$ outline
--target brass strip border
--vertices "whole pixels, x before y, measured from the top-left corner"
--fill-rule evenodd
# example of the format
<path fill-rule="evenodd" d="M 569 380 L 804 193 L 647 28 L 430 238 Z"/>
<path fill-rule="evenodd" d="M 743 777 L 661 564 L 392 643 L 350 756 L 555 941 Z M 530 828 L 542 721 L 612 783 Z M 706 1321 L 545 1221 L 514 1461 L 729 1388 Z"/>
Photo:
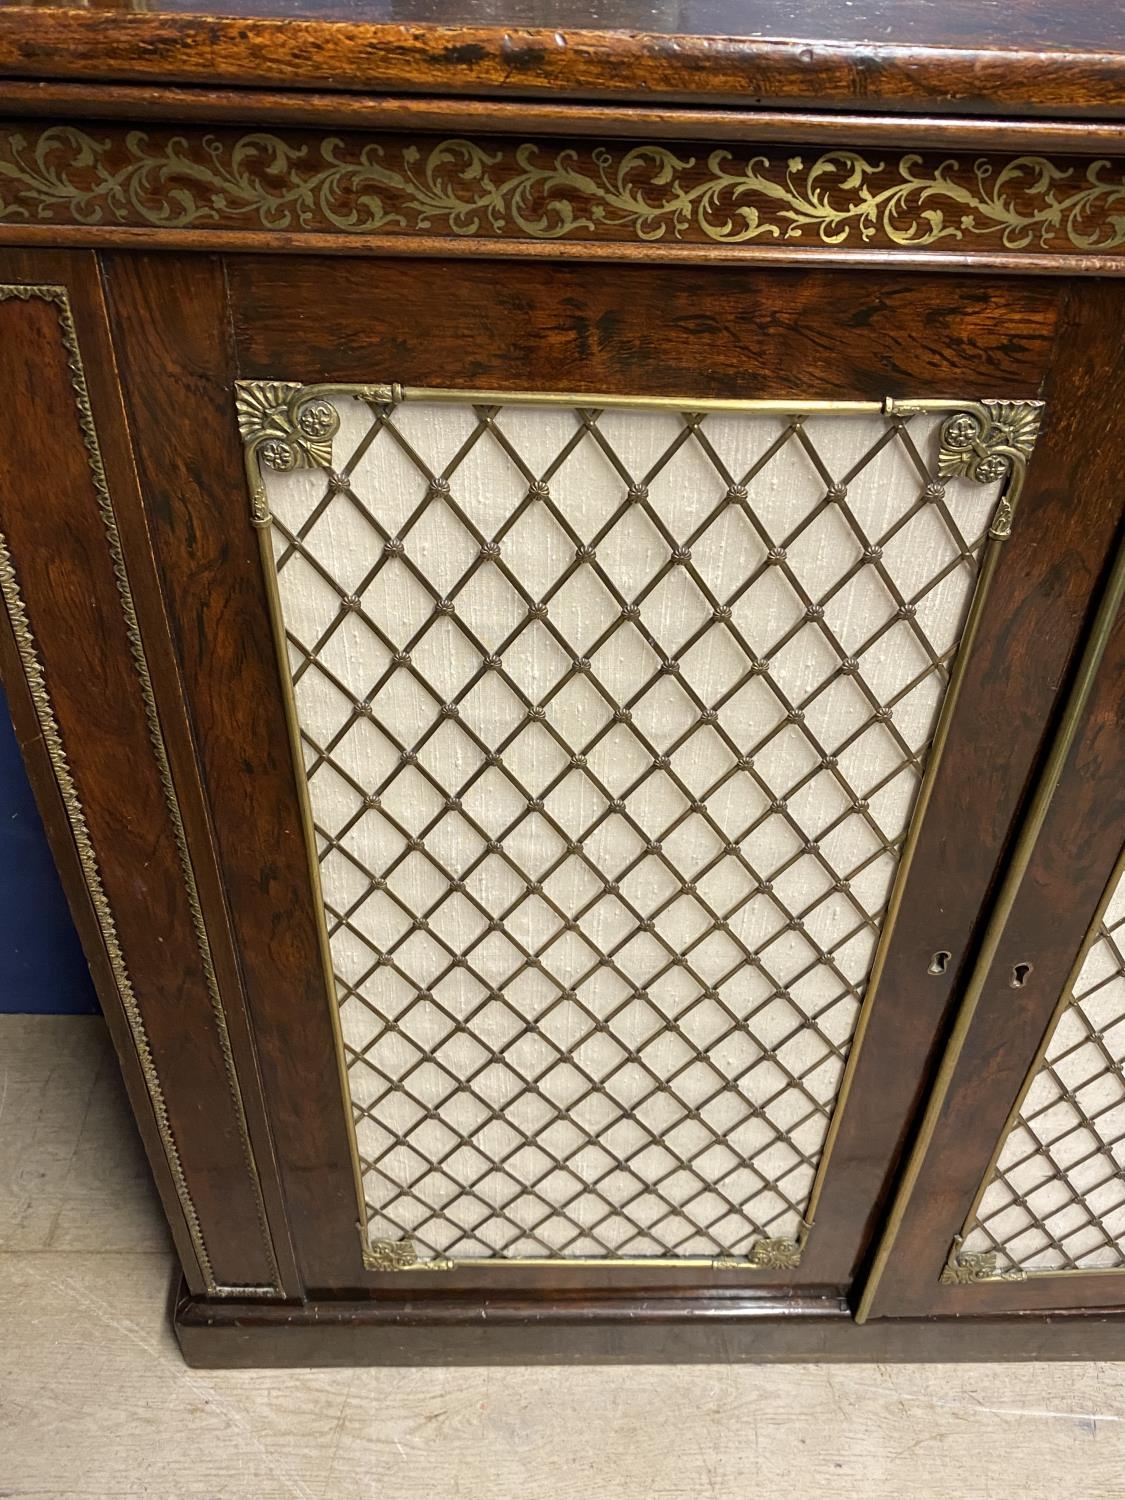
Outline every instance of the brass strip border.
<path fill-rule="evenodd" d="M 1125 594 L 1125 546 L 1120 547 L 1064 709 L 1060 725 L 1016 843 L 928 1100 L 919 1130 L 905 1168 L 857 1308 L 856 1321 L 863 1324 L 869 1317 L 877 1291 L 913 1196 L 1007 923 L 1017 900 L 1036 845 L 1074 743 Z"/>
<path fill-rule="evenodd" d="M 1000 1156 L 1017 1121 L 1028 1093 L 1039 1072 L 1061 1019 L 1073 1002 L 1073 992 L 1084 963 L 1099 935 L 1104 915 L 1125 872 L 1125 847 L 1123 847 L 1101 896 L 1038 1048 L 998 1138 L 996 1145 L 960 1231 L 952 1242 L 946 1267 L 950 1283 L 954 1281 L 956 1272 L 966 1268 L 962 1263 L 980 1259 L 980 1257 L 960 1256 L 960 1248 L 972 1227 L 984 1196 L 993 1179 Z M 977 1267 L 972 1279 L 973 1283 L 1004 1279 L 1039 1279 L 1062 1276 L 1122 1274 L 1125 1269 L 1124 1265 L 1102 1268 L 1087 1267 L 1055 1268 L 1041 1270 L 1013 1267 L 1021 1274 L 1014 1276 L 1005 1269 L 995 1269 L 990 1265 Z"/>
<path fill-rule="evenodd" d="M 73 390 L 79 426 L 112 565 L 134 669 L 140 685 L 149 736 L 174 837 L 204 979 L 211 1006 L 263 1242 L 274 1279 L 270 1286 L 218 1284 L 169 1120 L 161 1082 L 98 867 L 95 850 L 70 768 L 6 540 L 0 533 L 0 586 L 49 756 L 75 840 L 82 869 L 135 1046 L 166 1157 L 209 1296 L 278 1297 L 284 1295 L 251 1142 L 230 1039 L 188 845 L 98 439 L 69 296 L 64 286 L 35 284 L 1 284 L 0 301 L 38 299 L 54 305 Z"/>
<path fill-rule="evenodd" d="M 1043 403 L 959 400 L 954 398 L 802 401 L 629 396 L 600 393 L 521 392 L 377 384 L 240 381 L 236 383 L 239 429 L 243 440 L 252 522 L 258 533 L 270 625 L 276 653 L 317 924 L 319 950 L 329 1005 L 359 1218 L 358 1226 L 365 1267 L 375 1271 L 479 1270 L 528 1266 L 620 1268 L 797 1269 L 814 1219 L 888 953 L 911 866 L 1002 545 L 1009 535 L 1039 426 Z M 746 1257 L 544 1257 L 417 1260 L 412 1241 L 369 1242 L 367 1213 L 321 881 L 313 815 L 306 776 L 262 466 L 283 471 L 298 467 L 330 468 L 334 424 L 323 408 L 335 395 L 391 404 L 403 402 L 771 414 L 880 415 L 897 419 L 925 413 L 948 413 L 939 454 L 939 475 L 991 482 L 1008 475 L 993 515 L 961 640 L 938 718 L 860 1010 L 798 1239 L 760 1239 Z M 948 436 L 955 423 L 966 424 L 956 443 Z"/>

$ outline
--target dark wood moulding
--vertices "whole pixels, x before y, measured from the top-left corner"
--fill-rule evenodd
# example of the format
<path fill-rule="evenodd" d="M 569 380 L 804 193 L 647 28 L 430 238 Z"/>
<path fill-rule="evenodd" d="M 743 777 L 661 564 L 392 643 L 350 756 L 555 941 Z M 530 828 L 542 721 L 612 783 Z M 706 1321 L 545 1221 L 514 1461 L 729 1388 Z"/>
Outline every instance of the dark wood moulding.
<path fill-rule="evenodd" d="M 485 3 L 423 7 L 419 21 L 356 20 L 352 11 L 307 4 L 301 16 L 132 12 L 122 5 L 87 9 L 5 7 L 0 10 L 0 73 L 23 77 L 318 89 L 573 98 L 623 98 L 820 109 L 844 106 L 963 113 L 995 112 L 1116 118 L 1125 106 L 1125 64 L 1117 5 L 1103 2 L 1074 17 L 1070 9 L 1017 0 L 1002 15 L 961 0 L 934 12 L 875 0 L 851 15 L 841 3 L 796 9 L 758 1 L 752 8 L 731 2 L 706 7 L 699 30 L 686 34 L 680 15 L 664 34 L 655 29 L 653 6 L 633 3 L 614 7 L 599 30 L 597 7 L 535 4 L 515 9 L 500 26 Z"/>
<path fill-rule="evenodd" d="M 994 118 L 923 113 L 900 115 L 851 108 L 813 113 L 778 109 L 530 100 L 478 99 L 147 84 L 109 84 L 8 78 L 0 82 L 0 110 L 13 117 L 277 126 L 335 129 L 568 136 L 742 143 L 746 142 L 872 146 L 894 149 L 1033 151 L 1082 155 L 1125 155 L 1125 122 L 1091 119 Z"/>
<path fill-rule="evenodd" d="M 188 1365 L 224 1368 L 293 1367 L 312 1365 L 451 1366 L 684 1363 L 707 1364 L 912 1361 L 952 1363 L 988 1360 L 1082 1360 L 1119 1358 L 1125 1334 L 1125 1313 L 1101 1311 L 1018 1317 L 879 1320 L 857 1328 L 841 1299 L 821 1296 L 756 1297 L 745 1294 L 685 1298 L 656 1291 L 646 1295 L 562 1298 L 393 1296 L 377 1300 L 320 1302 L 314 1308 L 291 1305 L 210 1304 L 180 1294 L 174 1308 L 175 1332 Z"/>

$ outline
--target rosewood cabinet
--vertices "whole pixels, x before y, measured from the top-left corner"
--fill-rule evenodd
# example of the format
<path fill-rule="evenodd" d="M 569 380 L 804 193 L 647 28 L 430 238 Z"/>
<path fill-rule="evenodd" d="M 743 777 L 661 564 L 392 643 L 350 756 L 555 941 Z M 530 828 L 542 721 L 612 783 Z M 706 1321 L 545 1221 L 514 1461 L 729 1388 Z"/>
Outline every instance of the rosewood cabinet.
<path fill-rule="evenodd" d="M 811 13 L 793 41 L 765 3 L 746 40 L 667 19 L 665 32 L 586 30 L 538 5 L 515 33 L 480 14 L 355 20 L 0 8 L 0 667 L 184 1269 L 176 1332 L 193 1363 L 1113 1357 L 1125 1326 L 1125 818 L 1119 714 L 1125 669 L 1120 476 L 1125 459 L 1125 67 L 1109 8 L 1078 34 L 1042 34 L 1018 5 L 1000 41 L 957 2 L 943 38 L 898 6 L 902 45 L 872 44 L 886 17 Z"/>

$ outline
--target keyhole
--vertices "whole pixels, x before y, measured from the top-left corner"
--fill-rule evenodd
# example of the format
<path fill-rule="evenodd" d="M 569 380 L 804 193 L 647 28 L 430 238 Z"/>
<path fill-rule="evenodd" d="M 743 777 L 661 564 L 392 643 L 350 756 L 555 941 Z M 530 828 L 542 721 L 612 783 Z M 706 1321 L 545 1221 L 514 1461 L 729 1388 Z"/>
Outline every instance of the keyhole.
<path fill-rule="evenodd" d="M 939 950 L 933 954 L 927 972 L 931 975 L 943 975 L 946 971 L 952 954 L 946 950 Z"/>
<path fill-rule="evenodd" d="M 1022 988 L 1033 969 L 1033 964 L 1022 962 L 1016 964 L 1013 968 L 1010 983 L 1011 988 Z"/>

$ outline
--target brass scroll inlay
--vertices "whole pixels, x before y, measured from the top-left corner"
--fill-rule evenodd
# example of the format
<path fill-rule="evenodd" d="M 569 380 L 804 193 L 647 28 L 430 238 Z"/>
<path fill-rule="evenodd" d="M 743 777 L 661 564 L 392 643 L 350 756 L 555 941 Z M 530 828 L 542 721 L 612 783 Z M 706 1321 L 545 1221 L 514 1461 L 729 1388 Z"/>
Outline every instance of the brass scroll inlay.
<path fill-rule="evenodd" d="M 1125 172 L 1117 161 L 921 154 L 871 155 L 847 149 L 795 155 L 782 148 L 741 151 L 642 144 L 318 135 L 220 130 L 83 130 L 70 125 L 21 123 L 0 131 L 0 224 L 244 231 L 499 240 L 853 249 L 1086 253 L 1116 251 L 1125 245 Z"/>

